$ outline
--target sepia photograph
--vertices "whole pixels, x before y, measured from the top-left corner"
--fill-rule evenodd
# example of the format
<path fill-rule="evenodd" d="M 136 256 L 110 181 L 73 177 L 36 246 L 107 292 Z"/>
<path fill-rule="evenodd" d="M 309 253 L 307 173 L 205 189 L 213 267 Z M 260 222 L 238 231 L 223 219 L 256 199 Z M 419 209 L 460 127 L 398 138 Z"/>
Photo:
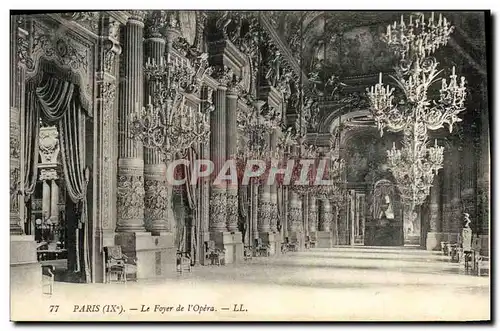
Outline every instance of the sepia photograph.
<path fill-rule="evenodd" d="M 491 302 L 490 151 L 491 13 L 487 10 L 229 10 L 117 9 L 88 11 L 50 10 L 11 10 L 9 50 L 10 94 L 10 320 L 14 322 L 39 321 L 173 322 L 177 321 L 382 322 L 491 322 Z"/>

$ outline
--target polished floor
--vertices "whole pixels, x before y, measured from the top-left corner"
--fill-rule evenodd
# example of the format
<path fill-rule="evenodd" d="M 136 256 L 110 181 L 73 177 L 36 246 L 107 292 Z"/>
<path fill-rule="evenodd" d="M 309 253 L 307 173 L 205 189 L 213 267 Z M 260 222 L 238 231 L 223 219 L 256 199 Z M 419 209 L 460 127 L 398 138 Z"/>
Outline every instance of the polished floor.
<path fill-rule="evenodd" d="M 490 314 L 489 276 L 480 277 L 465 274 L 462 265 L 451 262 L 439 252 L 430 252 L 411 247 L 337 247 L 329 249 L 312 249 L 300 252 L 291 252 L 283 256 L 255 258 L 246 262 L 222 267 L 212 266 L 195 268 L 192 272 L 172 276 L 164 280 L 130 282 L 126 284 L 80 284 L 56 283 L 52 297 L 45 296 L 40 303 L 44 309 L 29 311 L 33 318 L 72 320 L 210 320 L 274 320 L 307 321 L 379 321 L 489 320 Z M 102 308 L 107 304 L 122 305 L 116 312 L 105 313 Z M 85 307 L 88 312 L 78 312 L 86 304 L 100 305 L 99 311 Z M 59 304 L 58 313 L 47 313 L 49 304 Z M 184 307 L 184 311 L 177 311 L 179 306 Z"/>

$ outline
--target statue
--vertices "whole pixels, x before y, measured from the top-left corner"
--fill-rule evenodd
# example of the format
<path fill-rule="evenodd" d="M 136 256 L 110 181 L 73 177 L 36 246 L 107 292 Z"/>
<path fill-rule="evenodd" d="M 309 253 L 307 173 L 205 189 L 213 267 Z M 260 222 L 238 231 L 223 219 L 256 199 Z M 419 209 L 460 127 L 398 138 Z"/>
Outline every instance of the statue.
<path fill-rule="evenodd" d="M 472 251 L 472 229 L 470 228 L 470 224 L 471 222 L 470 217 L 468 213 L 464 213 L 465 218 L 464 221 L 464 227 L 462 230 L 462 237 L 461 235 L 462 243 L 462 248 L 464 252 L 468 252 Z"/>

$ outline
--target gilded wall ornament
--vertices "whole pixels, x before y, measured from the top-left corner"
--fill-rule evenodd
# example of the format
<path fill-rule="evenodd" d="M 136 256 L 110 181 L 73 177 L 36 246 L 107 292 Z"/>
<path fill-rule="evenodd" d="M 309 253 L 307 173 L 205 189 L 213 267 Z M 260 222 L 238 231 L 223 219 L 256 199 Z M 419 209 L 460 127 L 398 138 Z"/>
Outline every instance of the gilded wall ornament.
<path fill-rule="evenodd" d="M 216 66 L 214 70 L 213 69 L 212 77 L 218 81 L 221 85 L 226 86 L 227 86 L 229 82 L 233 81 L 233 70 L 230 68 L 226 66 Z"/>
<path fill-rule="evenodd" d="M 119 220 L 139 219 L 143 219 L 144 213 L 144 197 L 145 193 L 144 188 L 144 181 L 142 176 L 130 175 L 121 175 L 118 177 L 117 190 L 117 211 Z"/>
<path fill-rule="evenodd" d="M 13 133 L 10 138 L 10 157 L 13 159 L 19 159 L 20 155 L 20 140 L 18 135 L 19 131 L 12 128 L 11 129 L 11 133 Z"/>
<path fill-rule="evenodd" d="M 66 19 L 72 21 L 76 22 L 88 30 L 98 35 L 99 22 L 100 16 L 100 12 L 69 12 L 67 13 L 62 13 L 61 16 Z"/>
<path fill-rule="evenodd" d="M 145 38 L 163 38 L 164 29 L 167 24 L 167 16 L 166 11 L 160 10 L 156 10 L 147 14 L 145 20 Z"/>
<path fill-rule="evenodd" d="M 30 53 L 29 52 L 29 43 L 26 35 L 19 35 L 17 39 L 17 49 L 18 65 L 23 66 L 25 66 L 28 70 L 32 70 L 34 67 L 34 63 Z"/>
<path fill-rule="evenodd" d="M 59 144 L 59 134 L 55 125 L 50 127 L 41 127 L 39 134 L 39 152 L 41 159 L 41 163 L 57 163 L 57 161 L 60 149 Z"/>
<path fill-rule="evenodd" d="M 89 50 L 82 46 L 80 47 L 75 47 L 72 43 L 65 39 L 61 38 L 55 39 L 52 35 L 48 34 L 35 33 L 33 40 L 33 52 L 43 52 L 48 57 L 55 57 L 62 64 L 76 70 L 82 68 L 85 72 L 88 68 L 88 52 Z"/>
<path fill-rule="evenodd" d="M 40 171 L 39 180 L 42 181 L 46 181 L 57 180 L 59 177 L 56 169 L 54 168 L 50 168 L 46 169 L 41 169 Z"/>
<path fill-rule="evenodd" d="M 20 172 L 19 168 L 11 168 L 10 171 L 10 206 L 11 212 L 18 212 L 19 210 L 19 199 L 18 197 L 21 192 L 20 191 L 20 185 L 21 187 L 20 178 Z"/>
<path fill-rule="evenodd" d="M 101 156 L 102 168 L 102 174 L 101 172 L 102 180 L 103 194 L 101 203 L 104 211 L 109 211 L 111 202 L 110 193 L 110 188 L 112 184 L 111 176 L 112 172 L 112 161 L 110 157 L 112 145 L 111 140 L 113 128 L 113 112 L 116 95 L 116 86 L 114 82 L 109 81 L 105 82 L 101 82 L 100 86 L 101 88 L 100 93 L 102 112 L 102 140 L 103 152 Z M 105 215 L 102 219 L 104 229 L 108 228 L 110 220 Z"/>

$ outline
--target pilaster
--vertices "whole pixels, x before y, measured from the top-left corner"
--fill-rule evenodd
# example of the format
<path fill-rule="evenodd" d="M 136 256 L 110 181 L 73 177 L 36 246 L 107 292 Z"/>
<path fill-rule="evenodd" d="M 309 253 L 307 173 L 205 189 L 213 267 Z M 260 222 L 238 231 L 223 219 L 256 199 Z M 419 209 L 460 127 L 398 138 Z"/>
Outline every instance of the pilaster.
<path fill-rule="evenodd" d="M 237 152 L 237 143 L 238 139 L 237 124 L 237 106 L 239 89 L 237 83 L 230 82 L 227 92 L 226 97 L 226 160 L 234 160 Z M 238 183 L 229 183 L 227 186 L 227 205 L 226 214 L 227 218 L 226 222 L 227 228 L 229 232 L 238 232 Z"/>

